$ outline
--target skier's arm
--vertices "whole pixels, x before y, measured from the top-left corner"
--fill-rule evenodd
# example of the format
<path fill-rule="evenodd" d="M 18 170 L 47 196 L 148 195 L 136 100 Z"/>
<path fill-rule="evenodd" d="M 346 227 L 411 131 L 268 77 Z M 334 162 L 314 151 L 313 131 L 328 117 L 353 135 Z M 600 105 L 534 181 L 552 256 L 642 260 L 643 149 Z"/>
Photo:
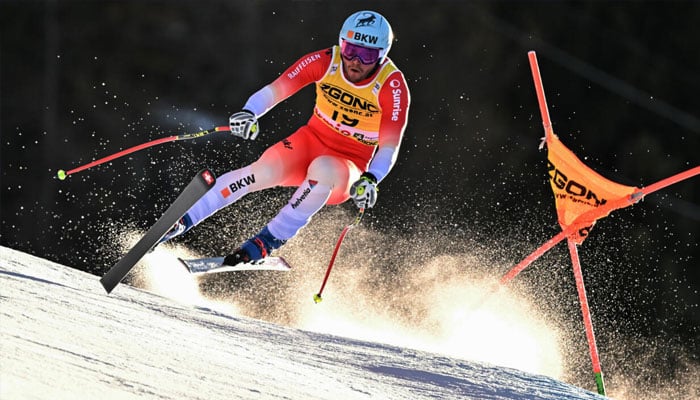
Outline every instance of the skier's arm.
<path fill-rule="evenodd" d="M 307 54 L 295 62 L 276 79 L 255 93 L 248 99 L 243 108 L 251 112 L 258 118 L 265 114 L 272 108 L 298 91 L 309 84 L 318 81 L 324 75 L 330 64 L 332 55 L 331 48 Z"/>
<path fill-rule="evenodd" d="M 388 77 L 379 94 L 379 101 L 382 112 L 382 119 L 380 125 L 379 141 L 377 150 L 367 170 L 379 183 L 383 180 L 393 167 L 397 158 L 401 141 L 406 127 L 410 102 L 410 94 L 402 73 L 397 70 Z"/>

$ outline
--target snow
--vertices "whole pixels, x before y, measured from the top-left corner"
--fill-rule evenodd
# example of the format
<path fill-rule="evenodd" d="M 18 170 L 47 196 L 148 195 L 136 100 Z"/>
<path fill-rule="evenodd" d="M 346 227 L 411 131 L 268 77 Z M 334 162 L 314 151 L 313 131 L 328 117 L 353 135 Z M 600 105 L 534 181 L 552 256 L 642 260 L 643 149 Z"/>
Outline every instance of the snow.
<path fill-rule="evenodd" d="M 0 399 L 73 399 L 77 398 L 128 399 L 421 399 L 594 399 L 603 397 L 543 375 L 394 345 L 282 326 L 241 316 L 234 307 L 193 297 L 184 302 L 123 284 L 107 296 L 97 276 L 5 247 L 0 247 Z"/>

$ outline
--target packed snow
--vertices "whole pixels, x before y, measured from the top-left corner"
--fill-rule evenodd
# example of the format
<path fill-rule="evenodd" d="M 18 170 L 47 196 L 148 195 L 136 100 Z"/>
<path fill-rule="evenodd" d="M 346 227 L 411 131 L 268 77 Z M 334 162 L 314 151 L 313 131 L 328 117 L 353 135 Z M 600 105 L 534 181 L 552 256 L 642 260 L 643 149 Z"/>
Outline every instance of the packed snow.
<path fill-rule="evenodd" d="M 384 343 L 282 326 L 242 316 L 231 305 L 198 298 L 180 301 L 122 283 L 110 296 L 105 293 L 97 276 L 5 247 L 0 247 L 0 338 L 2 357 L 0 365 L 0 399 L 63 399 L 86 398 L 115 399 L 143 398 L 164 399 L 370 399 L 595 399 L 601 396 L 543 375 Z"/>

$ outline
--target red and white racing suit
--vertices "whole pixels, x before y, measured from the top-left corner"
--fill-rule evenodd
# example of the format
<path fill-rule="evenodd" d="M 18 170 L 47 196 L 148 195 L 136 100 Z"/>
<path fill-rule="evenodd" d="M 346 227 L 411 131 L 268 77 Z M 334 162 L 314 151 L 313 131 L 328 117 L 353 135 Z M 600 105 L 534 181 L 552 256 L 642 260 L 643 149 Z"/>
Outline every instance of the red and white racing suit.
<path fill-rule="evenodd" d="M 410 96 L 404 77 L 391 60 L 386 58 L 373 74 L 363 81 L 355 84 L 344 79 L 339 45 L 302 56 L 278 78 L 251 96 L 243 108 L 260 117 L 276 105 L 311 83 L 316 83 L 316 102 L 313 113 L 308 123 L 286 138 L 268 148 L 255 163 L 227 173 L 219 177 L 214 188 L 187 212 L 194 226 L 221 208 L 233 203 L 248 193 L 277 186 L 291 186 L 298 187 L 290 200 L 268 224 L 269 231 L 281 241 L 293 237 L 326 204 L 339 204 L 349 199 L 349 187 L 365 170 L 375 176 L 379 183 L 389 172 L 395 163 L 404 131 L 406 127 Z"/>

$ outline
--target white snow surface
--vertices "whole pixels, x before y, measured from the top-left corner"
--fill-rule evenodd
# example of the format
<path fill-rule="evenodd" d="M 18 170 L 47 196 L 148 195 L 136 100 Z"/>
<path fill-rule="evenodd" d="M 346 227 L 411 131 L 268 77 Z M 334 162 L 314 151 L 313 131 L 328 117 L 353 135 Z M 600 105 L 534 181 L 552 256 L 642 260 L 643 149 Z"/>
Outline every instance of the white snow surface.
<path fill-rule="evenodd" d="M 0 399 L 296 399 L 597 399 L 603 397 L 549 377 L 402 347 L 285 327 L 229 313 L 215 306 L 185 304 L 150 292 L 122 284 L 110 295 L 106 294 L 97 276 L 5 247 L 0 249 Z"/>

